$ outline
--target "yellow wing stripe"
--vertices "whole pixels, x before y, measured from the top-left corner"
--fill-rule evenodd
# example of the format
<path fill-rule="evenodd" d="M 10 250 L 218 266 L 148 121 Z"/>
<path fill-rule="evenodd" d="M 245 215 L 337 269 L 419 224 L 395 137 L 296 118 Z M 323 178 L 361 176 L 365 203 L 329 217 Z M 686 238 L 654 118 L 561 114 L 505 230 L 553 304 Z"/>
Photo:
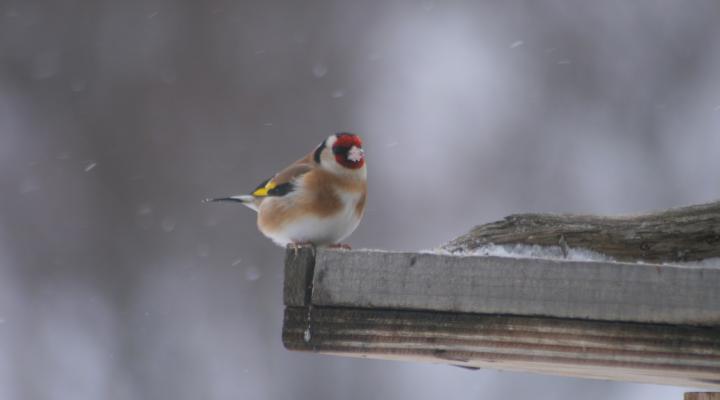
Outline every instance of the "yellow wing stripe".
<path fill-rule="evenodd" d="M 256 190 L 252 193 L 253 196 L 258 197 L 264 197 L 268 196 L 268 191 L 273 189 L 277 186 L 275 182 L 271 180 L 265 185 L 265 186 Z"/>

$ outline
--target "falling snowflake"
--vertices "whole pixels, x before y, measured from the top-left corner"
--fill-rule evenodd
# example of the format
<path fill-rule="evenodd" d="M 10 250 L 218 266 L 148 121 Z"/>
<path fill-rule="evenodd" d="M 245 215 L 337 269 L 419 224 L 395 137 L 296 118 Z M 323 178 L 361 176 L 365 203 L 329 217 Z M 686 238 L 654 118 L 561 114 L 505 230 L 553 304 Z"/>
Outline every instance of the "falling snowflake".
<path fill-rule="evenodd" d="M 313 74 L 316 78 L 321 78 L 327 74 L 328 72 L 328 67 L 323 64 L 317 63 L 319 64 L 314 65 L 312 70 Z"/>
<path fill-rule="evenodd" d="M 168 233 L 169 233 L 175 230 L 176 224 L 175 220 L 169 217 L 167 217 L 162 220 L 161 224 L 162 230 Z"/>
<path fill-rule="evenodd" d="M 257 266 L 251 265 L 247 267 L 246 267 L 244 272 L 245 274 L 245 279 L 248 281 L 253 282 L 258 280 L 261 278 L 262 274 L 260 270 Z"/>

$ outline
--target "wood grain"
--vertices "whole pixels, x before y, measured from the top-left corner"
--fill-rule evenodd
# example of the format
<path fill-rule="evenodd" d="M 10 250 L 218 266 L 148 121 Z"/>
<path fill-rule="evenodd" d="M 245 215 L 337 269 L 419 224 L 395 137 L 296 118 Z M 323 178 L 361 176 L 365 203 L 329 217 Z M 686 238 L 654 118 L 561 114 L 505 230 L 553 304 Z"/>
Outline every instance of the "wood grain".
<path fill-rule="evenodd" d="M 482 315 L 392 310 L 313 307 L 288 307 L 284 314 L 283 343 L 288 349 L 349 356 L 397 360 L 442 363 L 474 367 L 543 373 L 557 375 L 720 389 L 720 330 L 707 328 L 510 316 Z"/>
<path fill-rule="evenodd" d="M 619 261 L 676 262 L 701 260 L 720 256 L 720 201 L 710 203 L 666 210 L 647 214 L 611 217 L 590 215 L 552 214 L 519 214 L 509 216 L 500 221 L 477 226 L 468 233 L 446 244 L 444 248 L 451 252 L 470 251 L 489 245 L 518 244 L 548 246 L 558 246 L 589 249 L 614 258 Z"/>
<path fill-rule="evenodd" d="M 284 278 L 283 297 L 285 306 L 302 306 L 310 304 L 310 296 L 312 289 L 312 282 L 314 273 L 315 259 L 315 251 L 311 246 L 295 247 L 289 246 L 286 251 L 284 271 Z"/>
<path fill-rule="evenodd" d="M 720 269 L 607 262 L 587 262 L 471 256 L 463 257 L 448 255 L 369 251 L 345 251 L 318 249 L 312 288 L 313 305 L 361 308 L 403 309 L 486 314 L 503 314 L 616 321 L 699 325 L 720 325 Z"/>
<path fill-rule="evenodd" d="M 720 392 L 686 392 L 684 395 L 684 400 L 720 400 Z"/>

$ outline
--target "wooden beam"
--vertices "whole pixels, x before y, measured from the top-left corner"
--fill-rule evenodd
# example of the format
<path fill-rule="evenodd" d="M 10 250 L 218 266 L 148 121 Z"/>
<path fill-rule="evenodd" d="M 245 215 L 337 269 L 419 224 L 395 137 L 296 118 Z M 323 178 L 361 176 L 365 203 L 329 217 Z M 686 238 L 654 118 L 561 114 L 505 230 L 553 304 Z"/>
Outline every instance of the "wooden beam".
<path fill-rule="evenodd" d="M 555 375 L 718 389 L 720 385 L 720 330 L 707 328 L 527 317 L 328 307 L 288 307 L 285 311 L 283 334 L 284 345 L 291 350 L 357 357 L 422 362 L 443 363 L 461 366 L 541 373 Z"/>
<path fill-rule="evenodd" d="M 284 344 L 288 349 L 346 356 L 443 363 L 472 367 L 491 368 L 589 378 L 595 378 L 720 389 L 720 270 L 712 268 L 665 266 L 660 265 L 581 262 L 365 251 L 348 251 L 302 248 L 297 252 L 289 250 L 286 257 Z"/>
<path fill-rule="evenodd" d="M 589 249 L 621 261 L 641 261 L 661 263 L 689 261 L 720 257 L 720 201 L 706 204 L 690 206 L 637 215 L 619 216 L 606 216 L 559 214 L 525 214 L 511 215 L 500 221 L 478 226 L 444 246 L 449 251 L 471 251 L 489 245 L 518 244 L 527 245 L 556 246 Z"/>
<path fill-rule="evenodd" d="M 720 392 L 686 392 L 684 395 L 684 400 L 720 400 Z"/>
<path fill-rule="evenodd" d="M 445 312 L 539 316 L 613 321 L 720 326 L 720 269 L 705 267 L 690 267 L 604 262 L 587 262 L 471 256 L 463 257 L 448 255 L 369 251 L 344 251 L 317 249 L 312 286 L 312 304 L 320 306 L 366 308 L 429 310 Z M 310 250 L 303 250 L 289 267 L 291 271 L 306 271 L 312 259 L 306 255 Z"/>

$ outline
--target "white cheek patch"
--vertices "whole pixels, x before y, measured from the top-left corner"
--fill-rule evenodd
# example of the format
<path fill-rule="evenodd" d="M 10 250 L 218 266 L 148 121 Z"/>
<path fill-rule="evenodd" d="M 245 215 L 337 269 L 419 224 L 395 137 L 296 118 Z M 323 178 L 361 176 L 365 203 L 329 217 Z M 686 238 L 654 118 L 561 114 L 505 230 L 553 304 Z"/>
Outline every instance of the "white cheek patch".
<path fill-rule="evenodd" d="M 347 159 L 354 162 L 358 162 L 362 160 L 364 151 L 362 149 L 355 146 L 352 146 L 350 150 L 348 152 Z"/>
<path fill-rule="evenodd" d="M 325 144 L 327 148 L 332 149 L 334 145 L 337 140 L 337 138 L 335 135 L 331 135 L 326 139 Z"/>

